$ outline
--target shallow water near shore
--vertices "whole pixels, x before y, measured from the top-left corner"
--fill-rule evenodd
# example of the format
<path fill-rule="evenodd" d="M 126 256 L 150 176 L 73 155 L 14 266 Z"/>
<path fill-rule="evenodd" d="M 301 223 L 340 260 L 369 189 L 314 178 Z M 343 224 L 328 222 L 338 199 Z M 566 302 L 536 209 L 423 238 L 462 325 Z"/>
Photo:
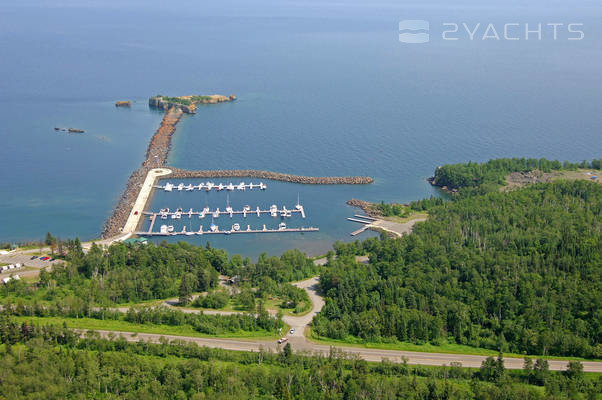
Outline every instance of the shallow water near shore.
<path fill-rule="evenodd" d="M 39 239 L 48 231 L 64 237 L 78 236 L 87 241 L 99 236 L 104 221 L 116 203 L 131 172 L 141 164 L 149 140 L 163 115 L 147 108 L 146 99 L 154 94 L 235 93 L 237 102 L 200 107 L 196 115 L 183 117 L 173 138 L 168 164 L 185 169 L 259 169 L 303 175 L 367 175 L 375 178 L 374 185 L 308 186 L 269 181 L 266 192 L 231 193 L 231 205 L 295 205 L 298 192 L 309 218 L 290 221 L 290 226 L 319 226 L 320 233 L 209 237 L 212 245 L 254 257 L 264 251 L 274 255 L 294 246 L 315 255 L 329 249 L 333 240 L 351 240 L 349 233 L 360 226 L 344 219 L 358 211 L 345 205 L 350 198 L 404 202 L 437 194 L 425 181 L 438 164 L 520 156 L 576 161 L 601 157 L 602 57 L 601 9 L 596 1 L 580 0 L 567 5 L 497 0 L 487 4 L 474 0 L 464 0 L 454 9 L 443 1 L 404 5 L 393 2 L 338 1 L 226 1 L 208 5 L 186 0 L 176 9 L 156 0 L 109 4 L 97 1 L 31 1 L 0 5 L 0 49 L 8 62 L 0 63 L 1 162 L 5 171 L 0 199 L 0 242 Z M 584 41 L 442 41 L 437 28 L 442 21 L 494 23 L 556 21 L 585 23 L 586 35 Z M 405 19 L 425 19 L 431 21 L 431 43 L 412 46 L 398 42 L 398 21 Z M 157 193 L 147 209 L 200 207 L 205 193 Z M 225 207 L 225 193 L 211 193 L 206 200 L 210 207 Z M 82 136 L 53 132 L 55 126 L 86 129 Z M 131 109 L 115 109 L 115 100 L 138 100 Z M 205 243 L 208 238 L 194 238 L 195 243 Z"/>

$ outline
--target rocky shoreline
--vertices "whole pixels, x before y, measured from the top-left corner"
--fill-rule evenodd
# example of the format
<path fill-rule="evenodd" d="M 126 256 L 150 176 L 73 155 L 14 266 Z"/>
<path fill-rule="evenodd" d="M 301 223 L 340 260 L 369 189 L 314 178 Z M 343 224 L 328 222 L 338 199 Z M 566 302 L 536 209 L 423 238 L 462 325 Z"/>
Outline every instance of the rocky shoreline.
<path fill-rule="evenodd" d="M 178 123 L 185 112 L 181 107 L 171 107 L 167 111 L 158 129 L 153 136 L 148 146 L 145 159 L 140 168 L 133 172 L 128 181 L 125 189 L 113 211 L 112 215 L 105 222 L 101 236 L 103 239 L 119 235 L 128 218 L 149 170 L 156 168 L 167 167 L 166 164 L 172 137 Z M 203 170 L 193 171 L 168 167 L 174 172 L 162 178 L 224 178 L 247 177 L 276 180 L 294 183 L 327 185 L 350 184 L 369 184 L 374 181 L 371 177 L 352 176 L 348 177 L 316 177 L 302 176 L 259 170 Z"/>
<path fill-rule="evenodd" d="M 357 199 L 351 199 L 346 202 L 346 204 L 355 207 L 360 208 L 367 215 L 371 217 L 380 217 L 381 215 L 380 211 L 377 210 L 373 208 L 374 203 L 369 202 Z"/>

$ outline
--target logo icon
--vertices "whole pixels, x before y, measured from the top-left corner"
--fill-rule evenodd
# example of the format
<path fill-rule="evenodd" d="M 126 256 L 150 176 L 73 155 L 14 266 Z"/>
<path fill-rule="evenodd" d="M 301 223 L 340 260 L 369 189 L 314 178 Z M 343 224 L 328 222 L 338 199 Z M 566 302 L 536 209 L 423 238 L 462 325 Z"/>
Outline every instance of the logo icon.
<path fill-rule="evenodd" d="M 428 21 L 422 20 L 405 20 L 399 22 L 399 41 L 403 43 L 410 43 L 414 44 L 421 43 L 425 43 L 429 42 L 430 38 L 429 29 L 430 31 L 430 25 Z"/>

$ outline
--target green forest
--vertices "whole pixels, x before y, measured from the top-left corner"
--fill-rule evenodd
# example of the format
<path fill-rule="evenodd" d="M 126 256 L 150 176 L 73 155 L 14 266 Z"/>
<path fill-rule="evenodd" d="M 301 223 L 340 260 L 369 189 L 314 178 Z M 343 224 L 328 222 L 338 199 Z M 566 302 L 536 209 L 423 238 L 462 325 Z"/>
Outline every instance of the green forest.
<path fill-rule="evenodd" d="M 579 163 L 562 162 L 555 160 L 548 160 L 544 158 L 538 159 L 531 158 L 527 159 L 523 158 L 504 158 L 500 159 L 495 159 L 482 163 L 473 162 L 454 164 L 449 164 L 438 167 L 432 180 L 433 184 L 441 187 L 445 186 L 450 189 L 474 188 L 479 187 L 484 191 L 491 191 L 505 184 L 505 177 L 512 172 L 525 172 L 537 170 L 544 172 L 548 172 L 566 170 L 576 170 L 579 168 L 583 168 L 599 170 L 602 169 L 602 159 L 597 159 L 590 162 L 586 161 Z"/>
<path fill-rule="evenodd" d="M 127 342 L 123 338 L 103 339 L 92 331 L 82 337 L 60 326 L 17 323 L 9 318 L 0 317 L 0 397 L 7 399 L 82 399 L 86 398 L 121 399 L 398 399 L 442 400 L 479 399 L 485 400 L 592 399 L 598 398 L 602 388 L 600 375 L 584 373 L 580 362 L 569 362 L 566 372 L 550 372 L 546 361 L 525 359 L 524 370 L 505 370 L 503 356 L 488 358 L 479 369 L 468 369 L 455 365 L 447 367 L 424 367 L 386 361 L 371 363 L 332 349 L 328 355 L 295 355 L 287 344 L 280 351 L 234 352 L 197 346 L 191 343 L 161 341 L 161 343 Z"/>
<path fill-rule="evenodd" d="M 584 181 L 562 182 L 539 184 L 506 193 L 494 192 L 462 199 L 431 208 L 427 222 L 416 225 L 413 233 L 400 239 L 368 239 L 362 243 L 336 244 L 338 256 L 321 275 L 320 284 L 327 303 L 313 322 L 315 334 L 338 339 L 358 338 L 368 342 L 406 341 L 416 343 L 435 343 L 449 342 L 515 353 L 602 358 L 602 217 L 602 186 Z M 350 254 L 370 253 L 370 265 L 356 263 Z"/>

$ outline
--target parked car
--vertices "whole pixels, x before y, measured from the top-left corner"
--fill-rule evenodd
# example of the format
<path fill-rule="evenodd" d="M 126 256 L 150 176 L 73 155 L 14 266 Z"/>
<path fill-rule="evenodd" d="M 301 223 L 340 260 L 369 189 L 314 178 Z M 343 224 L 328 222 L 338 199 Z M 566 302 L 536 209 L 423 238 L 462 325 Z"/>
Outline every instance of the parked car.
<path fill-rule="evenodd" d="M 293 327 L 290 331 L 290 334 L 294 334 L 295 330 Z"/>
<path fill-rule="evenodd" d="M 37 256 L 33 256 L 29 259 L 32 260 L 36 259 L 39 257 Z"/>
<path fill-rule="evenodd" d="M 288 338 L 284 337 L 278 340 L 278 344 L 280 344 L 284 343 L 288 341 Z"/>

